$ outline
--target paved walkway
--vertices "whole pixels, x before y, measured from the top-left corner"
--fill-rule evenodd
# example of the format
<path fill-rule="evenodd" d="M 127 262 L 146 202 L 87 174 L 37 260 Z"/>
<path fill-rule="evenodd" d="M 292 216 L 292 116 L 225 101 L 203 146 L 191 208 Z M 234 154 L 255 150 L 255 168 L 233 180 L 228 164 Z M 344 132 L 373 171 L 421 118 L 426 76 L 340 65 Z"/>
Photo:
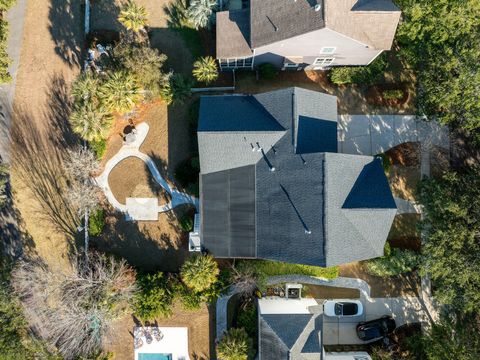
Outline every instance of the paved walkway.
<path fill-rule="evenodd" d="M 26 7 L 26 0 L 17 0 L 16 5 L 7 12 L 6 18 L 9 28 L 9 34 L 7 42 L 7 52 L 12 61 L 9 67 L 9 71 L 12 77 L 12 83 L 0 85 L 0 156 L 5 162 L 10 162 L 10 137 L 11 117 L 15 92 L 17 70 L 19 65 L 22 43 L 24 19 Z"/>
<path fill-rule="evenodd" d="M 365 155 L 375 155 L 386 151 L 400 144 L 407 142 L 421 142 L 424 149 L 429 149 L 433 146 L 438 146 L 447 149 L 449 148 L 449 141 L 448 128 L 444 127 L 433 121 L 426 121 L 420 120 L 414 115 L 339 115 L 338 120 L 338 151 L 342 153 Z"/>
<path fill-rule="evenodd" d="M 193 204 L 198 210 L 198 200 L 194 197 L 179 191 L 171 187 L 165 179 L 161 175 L 156 165 L 151 157 L 139 150 L 140 146 L 144 141 L 149 131 L 149 127 L 147 123 L 141 123 L 136 128 L 136 137 L 134 141 L 130 143 L 125 143 L 115 156 L 114 156 L 107 162 L 103 171 L 95 180 L 98 186 L 102 189 L 111 205 L 117 210 L 126 213 L 128 220 L 153 220 L 150 218 L 146 219 L 136 218 L 134 214 L 142 213 L 142 211 L 131 210 L 129 215 L 129 207 L 120 203 L 115 197 L 109 185 L 108 178 L 111 171 L 123 160 L 130 157 L 136 157 L 144 161 L 151 173 L 154 179 L 171 197 L 171 201 L 163 205 L 153 205 L 157 208 L 153 210 L 156 214 L 172 210 L 175 207 L 184 204 Z M 132 202 L 132 204 L 136 203 L 139 207 L 143 201 L 138 202 Z M 148 205 L 151 206 L 152 202 L 148 202 Z"/>

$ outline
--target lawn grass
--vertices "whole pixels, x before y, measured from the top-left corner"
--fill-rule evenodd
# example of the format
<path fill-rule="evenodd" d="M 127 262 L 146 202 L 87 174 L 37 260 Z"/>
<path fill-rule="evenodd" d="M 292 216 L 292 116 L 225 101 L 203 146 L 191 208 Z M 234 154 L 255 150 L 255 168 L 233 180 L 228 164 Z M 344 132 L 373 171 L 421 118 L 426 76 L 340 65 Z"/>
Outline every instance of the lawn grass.
<path fill-rule="evenodd" d="M 266 276 L 289 275 L 302 275 L 318 277 L 329 279 L 337 278 L 339 274 L 339 267 L 329 267 L 325 268 L 321 267 L 298 264 L 294 264 L 274 261 L 266 260 L 242 260 L 239 265 L 240 266 L 252 267 L 254 269 L 258 272 Z"/>

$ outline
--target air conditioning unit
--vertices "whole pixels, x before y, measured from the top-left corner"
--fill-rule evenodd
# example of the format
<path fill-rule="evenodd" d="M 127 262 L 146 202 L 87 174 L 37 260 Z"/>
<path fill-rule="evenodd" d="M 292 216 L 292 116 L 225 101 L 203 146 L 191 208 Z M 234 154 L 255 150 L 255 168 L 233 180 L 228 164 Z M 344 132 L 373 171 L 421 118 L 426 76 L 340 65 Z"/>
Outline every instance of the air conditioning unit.
<path fill-rule="evenodd" d="M 301 294 L 302 284 L 298 284 L 288 283 L 285 286 L 285 290 L 286 298 L 289 299 L 299 299 L 301 298 Z"/>

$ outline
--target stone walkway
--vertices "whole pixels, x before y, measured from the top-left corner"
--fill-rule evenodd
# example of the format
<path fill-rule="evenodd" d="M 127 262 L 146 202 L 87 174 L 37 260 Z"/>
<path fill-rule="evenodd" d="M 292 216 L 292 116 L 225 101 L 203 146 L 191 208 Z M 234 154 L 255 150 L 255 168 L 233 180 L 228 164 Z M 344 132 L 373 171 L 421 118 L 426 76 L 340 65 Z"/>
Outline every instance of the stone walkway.
<path fill-rule="evenodd" d="M 169 211 L 178 206 L 184 204 L 193 204 L 198 210 L 198 199 L 187 194 L 181 192 L 170 186 L 160 173 L 152 158 L 139 150 L 149 131 L 149 127 L 147 123 L 141 123 L 136 128 L 136 136 L 134 141 L 130 143 L 125 143 L 115 156 L 114 156 L 107 162 L 103 171 L 99 176 L 94 179 L 96 183 L 103 191 L 110 204 L 117 210 L 126 213 L 127 220 L 157 220 L 149 216 L 138 215 L 146 212 L 151 214 L 153 211 L 158 217 L 158 213 Z M 163 205 L 158 205 L 158 202 L 153 204 L 153 210 L 152 207 L 152 202 L 142 198 L 137 201 L 127 201 L 127 205 L 121 204 L 115 197 L 109 185 L 108 178 L 110 173 L 120 162 L 129 157 L 136 157 L 144 161 L 151 173 L 154 179 L 171 197 L 171 201 Z M 138 208 L 135 209 L 129 209 L 128 203 L 132 204 Z M 148 209 L 137 209 L 143 205 L 150 207 Z"/>

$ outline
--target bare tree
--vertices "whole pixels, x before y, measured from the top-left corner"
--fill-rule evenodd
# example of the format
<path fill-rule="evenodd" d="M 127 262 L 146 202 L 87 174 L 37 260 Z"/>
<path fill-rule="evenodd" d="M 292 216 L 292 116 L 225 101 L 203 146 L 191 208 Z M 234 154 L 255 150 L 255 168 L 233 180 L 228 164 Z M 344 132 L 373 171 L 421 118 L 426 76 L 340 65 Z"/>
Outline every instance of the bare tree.
<path fill-rule="evenodd" d="M 79 213 L 83 213 L 84 221 L 84 226 L 83 228 L 85 236 L 84 245 L 85 257 L 88 261 L 89 234 L 88 232 L 89 216 L 90 212 L 96 208 L 99 202 L 100 192 L 91 179 L 92 174 L 98 172 L 100 168 L 99 164 L 94 153 L 85 146 L 79 146 L 68 151 L 66 160 L 64 164 L 65 170 L 71 180 L 71 185 L 67 196 L 70 203 Z"/>
<path fill-rule="evenodd" d="M 90 355 L 101 349 L 103 341 L 112 333 L 112 322 L 129 311 L 132 299 L 136 291 L 134 270 L 127 265 L 125 261 L 119 261 L 97 254 L 92 254 L 89 261 L 79 261 L 73 264 L 73 270 L 67 272 L 57 269 L 52 269 L 39 262 L 20 262 L 12 273 L 12 282 L 16 293 L 20 296 L 27 316 L 35 330 L 48 342 L 59 350 L 67 360 Z"/>
<path fill-rule="evenodd" d="M 249 267 L 243 266 L 239 269 L 232 267 L 233 272 L 232 277 L 232 282 L 240 295 L 246 298 L 252 297 L 258 288 L 262 286 L 263 280 L 262 276 L 258 274 L 255 270 Z"/>
<path fill-rule="evenodd" d="M 82 181 L 89 180 L 92 175 L 100 170 L 100 166 L 98 162 L 94 153 L 89 149 L 82 146 L 79 146 L 73 149 L 69 149 L 67 153 L 67 157 L 66 161 L 64 165 L 66 172 L 74 179 L 78 181 Z"/>

